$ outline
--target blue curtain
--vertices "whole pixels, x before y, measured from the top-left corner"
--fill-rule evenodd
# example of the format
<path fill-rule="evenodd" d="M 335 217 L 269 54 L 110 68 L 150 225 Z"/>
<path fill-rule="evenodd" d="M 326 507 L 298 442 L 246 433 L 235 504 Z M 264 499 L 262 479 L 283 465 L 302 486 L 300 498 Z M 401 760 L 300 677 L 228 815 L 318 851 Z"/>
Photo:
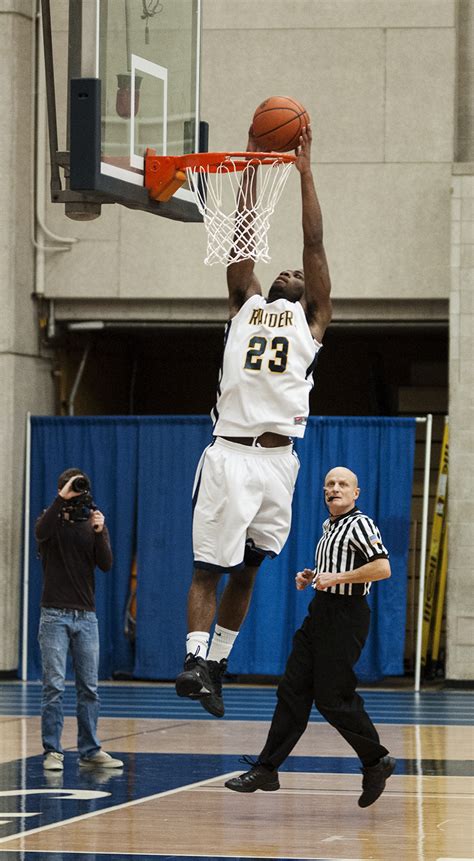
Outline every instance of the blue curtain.
<path fill-rule="evenodd" d="M 201 452 L 211 439 L 211 423 L 207 417 L 178 417 L 141 418 L 139 433 L 139 495 L 137 533 L 138 554 L 137 631 L 135 674 L 138 678 L 173 678 L 181 668 L 185 650 L 187 593 L 191 582 L 193 561 L 191 536 L 192 520 L 192 488 L 195 471 Z"/>
<path fill-rule="evenodd" d="M 133 651 L 123 632 L 125 610 L 129 592 L 130 575 L 135 543 L 136 521 L 138 439 L 138 425 L 136 419 L 89 417 L 33 417 L 31 430 L 32 448 L 31 452 L 30 551 L 28 647 L 28 678 L 37 678 L 42 674 L 37 638 L 42 581 L 42 572 L 34 536 L 34 525 L 37 517 L 57 496 L 57 478 L 65 468 L 78 466 L 91 477 L 94 500 L 105 515 L 111 538 L 114 560 L 113 569 L 106 573 L 96 570 L 96 602 L 99 621 L 101 655 L 100 676 L 107 679 L 114 670 L 133 671 Z"/>
<path fill-rule="evenodd" d="M 65 467 L 78 465 L 92 476 L 96 501 L 107 517 L 115 559 L 112 572 L 97 575 L 97 604 L 101 634 L 101 678 L 108 677 L 115 671 L 131 670 L 136 678 L 173 679 L 181 667 L 185 649 L 187 594 L 192 577 L 191 498 L 194 475 L 200 454 L 211 438 L 211 425 L 207 416 L 149 417 L 36 418 L 32 420 L 31 523 L 55 496 L 56 478 Z M 295 444 L 302 463 L 293 505 L 293 527 L 285 549 L 277 559 L 265 562 L 257 579 L 251 609 L 233 650 L 228 670 L 236 674 L 277 675 L 282 673 L 294 633 L 304 616 L 313 591 L 297 592 L 293 584 L 296 571 L 314 562 L 314 551 L 326 513 L 321 490 L 325 473 L 335 465 L 346 465 L 357 473 L 361 489 L 360 507 L 377 522 L 390 552 L 392 579 L 373 585 L 370 599 L 372 610 L 371 634 L 356 671 L 363 682 L 403 673 L 408 546 L 415 434 L 415 419 L 314 417 L 310 419 L 304 440 Z M 36 641 L 41 574 L 33 540 L 30 562 L 29 676 L 40 676 L 40 664 Z M 136 547 L 138 578 L 137 607 L 137 640 L 133 650 L 123 634 L 123 617 L 129 589 L 130 569 Z"/>

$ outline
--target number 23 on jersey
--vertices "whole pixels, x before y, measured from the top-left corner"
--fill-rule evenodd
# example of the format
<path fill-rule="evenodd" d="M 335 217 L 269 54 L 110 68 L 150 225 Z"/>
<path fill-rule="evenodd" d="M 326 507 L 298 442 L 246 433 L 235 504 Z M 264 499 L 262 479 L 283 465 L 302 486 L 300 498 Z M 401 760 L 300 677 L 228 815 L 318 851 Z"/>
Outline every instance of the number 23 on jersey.
<path fill-rule="evenodd" d="M 259 371 L 266 368 L 271 372 L 276 373 L 284 373 L 287 368 L 289 344 L 288 338 L 281 336 L 276 336 L 270 339 L 262 336 L 252 336 L 249 341 L 244 366 L 245 370 L 255 371 Z"/>

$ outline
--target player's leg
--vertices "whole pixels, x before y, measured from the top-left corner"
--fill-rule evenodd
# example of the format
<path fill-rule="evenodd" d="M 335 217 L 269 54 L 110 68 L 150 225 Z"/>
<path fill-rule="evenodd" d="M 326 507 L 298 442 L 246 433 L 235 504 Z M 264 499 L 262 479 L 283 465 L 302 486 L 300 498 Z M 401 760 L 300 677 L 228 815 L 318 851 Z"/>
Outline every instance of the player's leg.
<path fill-rule="evenodd" d="M 222 677 L 226 664 L 225 659 L 212 660 L 208 666 L 206 656 L 209 633 L 216 611 L 216 588 L 222 572 L 230 572 L 230 577 L 245 568 L 244 555 L 248 522 L 260 505 L 260 499 L 253 471 L 245 459 L 246 447 L 239 445 L 221 444 L 217 441 L 206 450 L 197 471 L 194 491 L 193 542 L 195 569 L 188 599 L 188 623 L 187 654 L 183 671 L 176 680 L 177 695 L 198 698 L 206 709 L 216 716 L 223 716 L 224 708 L 220 694 Z M 244 575 L 240 582 L 240 602 L 244 609 L 238 613 L 245 615 L 253 585 L 252 576 Z M 245 493 L 250 485 L 252 493 Z M 227 635 L 233 636 L 234 631 L 230 630 Z M 218 698 L 212 699 L 215 691 Z"/>
<path fill-rule="evenodd" d="M 254 469 L 245 456 L 247 448 L 240 445 L 220 445 L 218 440 L 215 445 L 207 449 L 195 484 L 193 522 L 193 535 L 194 573 L 188 599 L 188 629 L 190 633 L 194 631 L 209 631 L 216 613 L 216 588 L 222 573 L 227 572 L 233 577 L 250 565 L 257 567 L 256 559 L 247 557 L 246 544 L 248 523 L 259 509 L 262 493 L 256 485 Z M 245 616 L 253 585 L 253 574 L 243 574 L 236 580 L 235 597 L 240 604 L 236 612 L 237 616 Z M 224 603 L 230 606 L 226 598 Z"/>
<path fill-rule="evenodd" d="M 211 661 L 220 661 L 219 665 L 214 666 L 216 674 L 224 675 L 226 662 L 248 610 L 258 569 L 267 555 L 272 558 L 280 553 L 287 539 L 291 525 L 291 510 L 293 494 L 299 467 L 299 462 L 290 445 L 278 448 L 254 448 L 247 458 L 252 462 L 253 484 L 260 488 L 260 504 L 248 526 L 245 554 L 245 567 L 243 571 L 230 576 L 218 609 L 218 620 L 208 656 Z"/>
<path fill-rule="evenodd" d="M 292 504 L 296 482 L 299 470 L 299 461 L 291 446 L 287 446 L 279 448 L 271 448 L 259 449 L 258 466 L 262 473 L 261 483 L 264 488 L 261 504 L 248 528 L 247 535 L 249 541 L 256 552 L 273 558 L 279 554 L 285 545 L 291 528 L 292 516 Z"/>
<path fill-rule="evenodd" d="M 214 445 L 208 447 L 198 469 L 193 495 L 193 550 L 195 570 L 218 573 L 240 571 L 245 565 L 244 558 L 248 524 L 252 521 L 260 507 L 263 493 L 254 470 L 253 458 L 248 457 L 249 448 L 217 439 Z M 198 613 L 193 611 L 193 619 Z M 196 600 L 200 597 L 197 591 Z"/>
<path fill-rule="evenodd" d="M 244 559 L 245 567 L 230 574 L 217 611 L 217 622 L 208 655 L 208 660 L 216 692 L 216 705 L 220 708 L 222 679 L 227 667 L 227 661 L 249 608 L 258 570 L 266 556 L 274 557 L 280 552 L 288 536 L 291 523 L 291 505 L 299 464 L 289 445 L 278 449 L 254 448 L 242 452 L 237 474 L 230 486 L 229 496 L 238 502 L 239 511 L 248 525 Z M 233 486 L 236 492 L 230 492 Z"/>
<path fill-rule="evenodd" d="M 230 631 L 238 632 L 248 612 L 259 566 L 246 565 L 242 570 L 233 572 L 229 575 L 227 583 L 219 603 L 217 619 L 218 625 Z"/>
<path fill-rule="evenodd" d="M 273 558 L 279 554 L 285 545 L 291 528 L 292 516 L 292 504 L 295 486 L 299 470 L 299 461 L 291 446 L 286 446 L 281 448 L 258 449 L 258 467 L 261 472 L 261 484 L 264 489 L 260 506 L 249 525 L 247 532 L 246 559 L 250 564 L 259 565 L 266 556 Z"/>
<path fill-rule="evenodd" d="M 244 567 L 229 574 L 226 586 L 220 600 L 217 615 L 217 619 L 212 640 L 207 657 L 207 662 L 214 688 L 214 694 L 205 707 L 211 705 L 213 714 L 224 714 L 224 705 L 222 697 L 222 682 L 226 671 L 229 656 L 249 609 L 258 570 L 266 554 L 255 549 L 252 541 L 247 541 L 245 549 L 244 562 Z"/>
<path fill-rule="evenodd" d="M 197 643 L 191 642 L 193 632 L 198 633 L 206 633 L 209 640 L 209 631 L 215 617 L 217 601 L 216 602 L 217 587 L 223 573 L 218 571 L 195 568 L 188 596 L 187 620 L 189 633 L 187 643 L 187 651 L 205 657 L 208 648 L 202 649 L 201 638 L 197 638 Z"/>
<path fill-rule="evenodd" d="M 203 703 L 204 707 L 212 713 L 218 715 L 224 714 L 224 705 L 222 697 L 222 682 L 227 669 L 228 658 L 247 614 L 250 604 L 258 567 L 246 565 L 243 569 L 229 574 L 226 586 L 220 600 L 214 632 L 207 658 L 207 663 L 214 690 L 212 698 Z"/>
<path fill-rule="evenodd" d="M 183 670 L 176 679 L 176 691 L 178 696 L 187 697 L 200 700 L 204 707 L 216 716 L 221 716 L 221 710 L 209 701 L 214 692 L 215 686 L 210 674 L 208 663 L 206 659 L 209 640 L 209 631 L 215 616 L 216 608 L 216 594 L 217 586 L 221 576 L 221 572 L 195 568 L 192 582 L 188 596 L 188 634 L 186 640 L 186 656 Z"/>

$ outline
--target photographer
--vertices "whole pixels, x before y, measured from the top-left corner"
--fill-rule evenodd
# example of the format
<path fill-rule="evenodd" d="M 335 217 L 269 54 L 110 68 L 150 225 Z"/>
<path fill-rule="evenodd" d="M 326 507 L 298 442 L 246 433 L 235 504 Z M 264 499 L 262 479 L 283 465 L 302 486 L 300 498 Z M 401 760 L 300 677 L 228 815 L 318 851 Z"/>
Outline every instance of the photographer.
<path fill-rule="evenodd" d="M 72 657 L 77 697 L 78 747 L 80 765 L 113 768 L 123 767 L 123 763 L 102 750 L 96 733 L 99 712 L 98 679 L 99 644 L 98 625 L 95 610 L 95 566 L 106 572 L 112 567 L 112 552 L 104 516 L 94 504 L 91 493 L 91 483 L 87 476 L 77 468 L 70 468 L 63 472 L 58 478 L 58 496 L 37 520 L 35 530 L 44 574 L 39 634 L 43 673 L 42 710 L 42 741 L 45 753 L 43 765 L 46 770 L 62 770 L 64 757 L 61 740 L 64 719 L 63 708 L 67 655 L 70 648 Z"/>

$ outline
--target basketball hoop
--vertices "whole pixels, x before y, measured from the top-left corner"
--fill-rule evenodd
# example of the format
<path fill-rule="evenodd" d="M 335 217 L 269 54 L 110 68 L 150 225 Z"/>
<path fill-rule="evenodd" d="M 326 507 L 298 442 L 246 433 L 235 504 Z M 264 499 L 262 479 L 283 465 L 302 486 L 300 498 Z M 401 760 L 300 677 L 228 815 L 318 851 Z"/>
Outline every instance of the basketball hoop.
<path fill-rule="evenodd" d="M 207 232 L 207 253 L 204 261 L 208 266 L 218 262 L 226 264 L 246 259 L 269 262 L 268 235 L 270 220 L 296 157 L 286 153 L 264 152 L 203 153 L 180 156 L 157 157 L 151 150 L 147 150 L 145 162 L 145 184 L 154 200 L 168 200 L 187 179 Z M 254 187 L 251 203 L 242 200 L 243 195 L 238 193 L 245 185 Z"/>

